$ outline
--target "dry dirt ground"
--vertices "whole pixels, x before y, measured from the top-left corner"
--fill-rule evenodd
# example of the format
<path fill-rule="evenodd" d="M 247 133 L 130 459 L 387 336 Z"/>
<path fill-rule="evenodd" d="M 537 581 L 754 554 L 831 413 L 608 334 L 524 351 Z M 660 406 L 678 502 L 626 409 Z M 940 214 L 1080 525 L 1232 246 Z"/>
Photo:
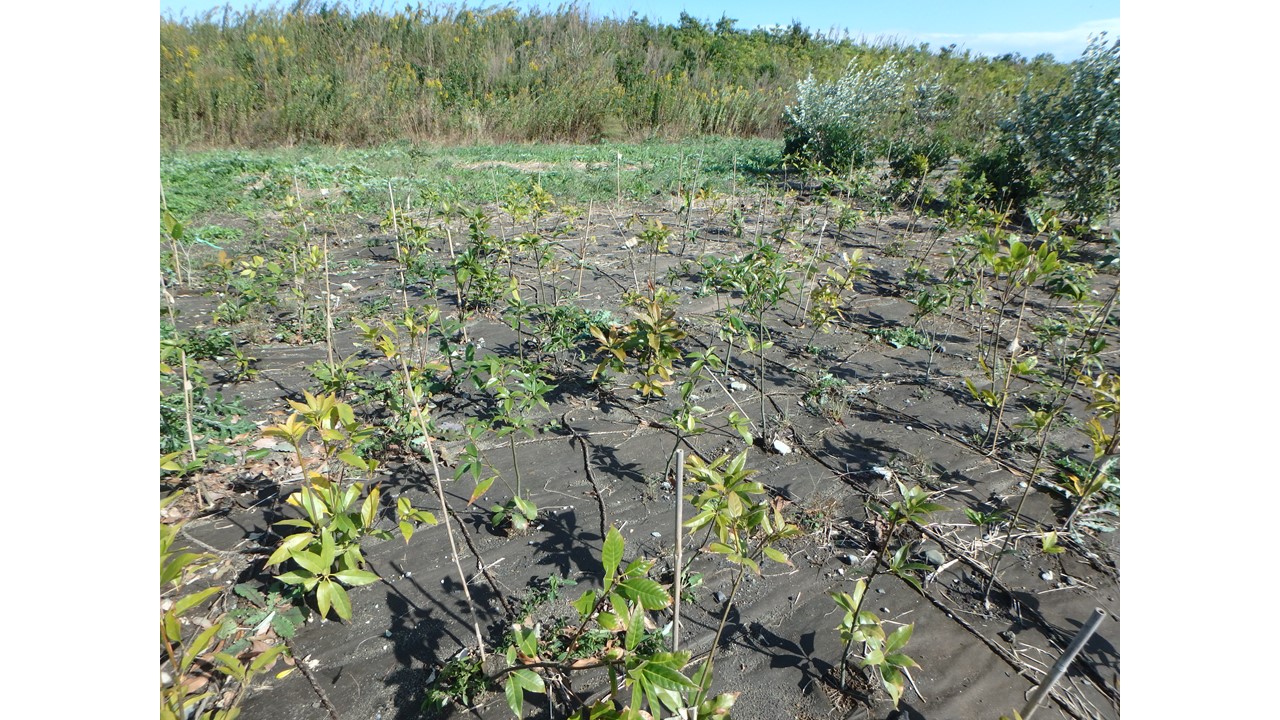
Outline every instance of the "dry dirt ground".
<path fill-rule="evenodd" d="M 1030 443 L 989 455 L 973 444 L 988 413 L 967 394 L 963 379 L 979 379 L 977 338 L 991 332 L 994 318 L 954 308 L 924 321 L 936 348 L 894 347 L 866 331 L 911 326 L 913 308 L 903 284 L 911 260 L 920 259 L 935 280 L 945 272 L 954 234 L 937 234 L 932 223 L 904 213 L 865 221 L 849 232 L 821 231 L 823 209 L 802 196 L 798 205 L 815 220 L 788 236 L 802 246 L 836 254 L 861 249 L 874 270 L 847 294 L 846 317 L 830 335 L 802 325 L 792 292 L 766 319 L 776 344 L 767 354 L 763 388 L 758 389 L 754 357 L 735 347 L 730 373 L 698 389 L 709 430 L 682 443 L 688 452 L 710 459 L 745 448 L 725 419 L 738 406 L 757 423 L 759 390 L 789 454 L 750 449 L 748 464 L 806 532 L 786 545 L 794 567 L 769 563 L 739 591 L 718 653 L 714 692 L 741 692 L 732 714 L 738 718 L 889 717 L 895 712 L 880 692 L 868 702 L 864 687 L 842 694 L 833 685 L 841 650 L 832 592 L 851 591 L 854 577 L 869 573 L 875 554 L 868 504 L 897 499 L 894 479 L 928 488 L 947 509 L 901 537 L 931 569 L 919 574 L 924 592 L 887 573 L 877 577 L 866 605 L 889 623 L 915 623 L 907 653 L 919 662 L 896 718 L 996 718 L 1017 709 L 1096 607 L 1107 615 L 1038 717 L 1113 718 L 1119 717 L 1119 532 L 1063 534 L 1064 554 L 1042 554 L 1039 530 L 1061 528 L 1071 505 L 1038 481 L 1029 496 L 1013 551 L 1002 563 L 990 610 L 982 604 L 982 588 L 1002 534 L 972 525 L 963 509 L 1008 510 L 1017 504 L 1035 457 Z M 630 374 L 596 387 L 588 382 L 594 362 L 589 338 L 584 362 L 568 353 L 548 410 L 533 417 L 537 436 L 519 441 L 525 488 L 542 513 L 529 533 L 512 537 L 490 530 L 487 511 L 467 505 L 470 483 L 446 482 L 446 494 L 470 541 L 461 554 L 490 644 L 499 641 L 512 622 L 503 604 L 527 596 L 554 574 L 577 582 L 534 610 L 544 622 L 573 613 L 568 603 L 600 582 L 602 529 L 616 526 L 626 539 L 626 558 L 644 555 L 671 566 L 676 498 L 662 470 L 676 439 L 667 420 L 675 401 L 633 398 Z M 369 542 L 365 557 L 382 581 L 350 591 L 355 613 L 350 622 L 312 620 L 296 635 L 295 649 L 344 719 L 399 720 L 419 717 L 429 680 L 444 662 L 475 641 L 442 526 L 420 530 L 411 541 Z M 220 582 L 265 580 L 263 548 L 273 544 L 272 523 L 292 513 L 282 501 L 300 481 L 292 455 L 281 446 L 269 458 L 207 480 L 216 509 L 191 519 L 184 534 L 225 553 Z M 620 295 L 635 285 L 626 219 L 658 217 L 679 231 L 686 220 L 661 207 L 597 208 L 589 232 L 581 220 L 557 241 L 554 264 L 544 270 L 518 264 L 528 291 L 558 300 L 629 317 Z M 741 255 L 752 235 L 778 229 L 771 201 L 743 200 L 746 239 L 735 238 L 724 219 L 698 206 L 690 223 L 699 236 L 686 244 L 677 237 L 657 259 L 659 285 L 679 295 L 676 314 L 689 333 L 682 350 L 723 349 L 716 313 L 734 294 L 698 294 L 700 257 Z M 259 360 L 257 380 L 223 386 L 226 396 L 242 396 L 257 422 L 280 422 L 288 409 L 285 399 L 317 387 L 306 366 L 325 357 L 324 345 L 266 341 L 244 349 Z M 372 224 L 331 237 L 334 266 L 353 268 L 332 277 L 339 312 L 384 296 L 400 302 L 392 237 Z M 683 642 L 696 655 L 710 648 L 734 567 L 713 557 L 694 564 L 706 581 L 684 607 Z M 311 685 L 297 672 L 257 687 L 243 707 L 246 720 L 301 720 L 326 716 Z M 419 507 L 438 509 L 428 475 L 402 455 L 379 469 L 384 498 L 407 492 Z M 466 334 L 486 352 L 515 353 L 516 334 L 498 317 L 476 316 Z M 176 298 L 183 326 L 207 325 L 218 298 L 181 287 Z M 449 280 L 413 287 L 408 300 L 453 311 Z M 484 694 L 472 709 L 454 707 L 445 716 L 510 717 L 501 692 Z M 1076 427 L 1055 430 L 1050 447 L 1088 461 L 1089 447 Z M 1037 387 L 1015 379 L 1006 425 L 1023 419 Z M 466 394 L 437 396 L 438 424 L 473 411 Z M 341 357 L 367 352 L 348 323 L 334 338 Z M 1117 321 L 1107 331 L 1106 364 L 1119 371 Z M 1096 299 L 1108 296 L 1119 274 L 1100 272 L 1093 280 Z M 1028 324 L 1052 311 L 1054 301 L 1033 293 Z M 510 474 L 510 459 L 496 440 L 488 457 L 500 473 Z M 544 701 L 529 695 L 527 716 L 552 717 Z M 1088 396 L 1078 390 L 1068 409 L 1085 419 Z M 442 263 L 449 260 L 443 236 L 432 244 Z M 576 255 L 587 248 L 580 294 Z M 814 394 L 823 375 L 836 391 Z M 459 224 L 452 235 L 461 249 L 466 230 Z M 1083 245 L 1081 252 L 1100 256 L 1101 246 Z M 459 440 L 441 436 L 446 454 Z M 492 585 L 476 570 L 489 568 Z"/>

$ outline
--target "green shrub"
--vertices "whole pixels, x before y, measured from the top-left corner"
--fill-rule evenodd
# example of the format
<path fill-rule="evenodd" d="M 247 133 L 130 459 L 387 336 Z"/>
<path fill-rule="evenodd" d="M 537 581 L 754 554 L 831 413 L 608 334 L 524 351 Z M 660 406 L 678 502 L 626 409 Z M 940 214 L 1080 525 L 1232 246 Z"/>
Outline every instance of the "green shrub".
<path fill-rule="evenodd" d="M 890 166 L 895 177 L 912 180 L 920 179 L 946 164 L 952 155 L 952 144 L 946 136 L 935 135 L 913 140 L 909 140 L 895 144 L 890 150 L 889 155 Z"/>
<path fill-rule="evenodd" d="M 994 149 L 971 158 L 960 175 L 972 187 L 984 187 L 979 199 L 987 201 L 1002 210 L 1006 208 L 1019 213 L 1025 211 L 1031 202 L 1042 194 L 1044 177 L 1032 171 L 1025 157 L 1025 151 L 1017 143 L 1003 142 Z"/>
<path fill-rule="evenodd" d="M 1083 56 L 1072 65 L 1070 78 L 1054 88 L 1034 94 L 1024 93 L 1009 129 L 1017 143 L 1025 150 L 1034 167 L 1045 171 L 1049 189 L 1063 198 L 1067 211 L 1086 219 L 1104 216 L 1118 207 L 1120 186 L 1120 66 L 1119 41 L 1108 44 L 1104 35 L 1092 39 Z"/>
<path fill-rule="evenodd" d="M 856 59 L 850 62 L 844 74 L 832 83 L 819 83 L 812 74 L 797 84 L 796 102 L 785 109 L 784 154 L 806 157 L 834 169 L 859 168 L 869 165 L 891 141 L 889 119 L 898 116 L 904 107 L 907 90 L 907 72 L 894 58 L 868 69 L 858 69 Z"/>

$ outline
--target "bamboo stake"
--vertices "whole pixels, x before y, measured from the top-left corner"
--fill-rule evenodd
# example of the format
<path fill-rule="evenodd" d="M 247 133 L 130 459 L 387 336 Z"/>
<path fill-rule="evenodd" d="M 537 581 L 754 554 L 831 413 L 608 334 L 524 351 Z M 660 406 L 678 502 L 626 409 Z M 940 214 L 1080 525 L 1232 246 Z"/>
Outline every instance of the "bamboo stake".
<path fill-rule="evenodd" d="M 676 500 L 675 529 L 675 561 L 673 627 L 672 652 L 679 652 L 680 640 L 681 598 L 683 586 L 682 558 L 683 492 L 684 468 L 684 452 L 681 448 L 676 451 L 677 459 L 676 484 L 675 488 Z"/>
<path fill-rule="evenodd" d="M 586 265 L 587 242 L 589 238 L 590 232 L 593 209 L 593 201 L 589 201 L 588 211 L 585 230 L 580 244 L 579 261 L 580 262 L 577 282 L 576 295 L 580 298 L 584 272 Z"/>
<path fill-rule="evenodd" d="M 409 308 L 407 297 L 407 290 L 404 272 L 396 209 L 394 197 L 390 180 L 387 183 L 391 206 L 391 211 L 395 241 L 397 265 L 401 288 L 403 305 L 406 312 Z"/>

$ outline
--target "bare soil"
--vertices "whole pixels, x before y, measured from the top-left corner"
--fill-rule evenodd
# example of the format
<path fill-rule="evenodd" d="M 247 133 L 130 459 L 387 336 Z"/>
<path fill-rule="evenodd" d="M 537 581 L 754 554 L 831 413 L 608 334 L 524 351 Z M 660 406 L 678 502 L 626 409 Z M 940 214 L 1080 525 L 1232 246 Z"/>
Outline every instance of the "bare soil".
<path fill-rule="evenodd" d="M 977 335 L 991 333 L 994 318 L 954 308 L 925 322 L 939 348 L 893 347 L 866 334 L 869 329 L 910 326 L 913 307 L 902 284 L 909 263 L 918 257 L 935 279 L 945 272 L 954 235 L 936 233 L 932 221 L 901 213 L 840 233 L 829 223 L 821 240 L 826 253 L 863 251 L 875 270 L 850 293 L 846 320 L 833 333 L 812 335 L 789 298 L 767 319 L 776 345 L 768 353 L 763 388 L 757 388 L 754 358 L 736 347 L 728 378 L 747 387 L 727 394 L 714 384 L 698 389 L 710 431 L 684 441 L 686 451 L 711 459 L 744 447 L 725 419 L 738 405 L 758 424 L 758 390 L 789 454 L 752 449 L 748 464 L 807 531 L 786 548 L 795 567 L 768 564 L 740 590 L 717 656 L 714 692 L 742 692 L 732 712 L 736 718 L 995 718 L 1019 708 L 1096 606 L 1107 613 L 1102 625 L 1040 712 L 1040 717 L 1119 718 L 1119 532 L 1063 534 L 1064 554 L 1044 555 L 1036 529 L 1060 529 L 1070 509 L 1064 497 L 1033 487 L 1013 554 L 1003 561 L 991 608 L 982 604 L 982 588 L 1000 539 L 968 523 L 963 508 L 1008 509 L 1016 505 L 1034 459 L 1034 448 L 1021 443 L 990 456 L 973 443 L 988 415 L 966 392 L 964 378 L 979 380 Z M 634 399 L 629 376 L 596 388 L 589 383 L 592 343 L 581 344 L 588 358 L 567 357 L 548 411 L 533 417 L 538 436 L 519 441 L 524 487 L 541 512 L 535 528 L 514 538 L 490 529 L 485 509 L 468 506 L 469 482 L 448 482 L 445 491 L 473 546 L 461 551 L 491 648 L 511 625 L 505 606 L 552 573 L 578 582 L 536 611 L 542 621 L 574 612 L 566 604 L 600 582 L 602 529 L 617 526 L 627 540 L 627 559 L 641 554 L 671 565 L 676 497 L 662 471 L 676 438 L 666 419 L 675 401 Z M 355 616 L 348 622 L 311 620 L 294 639 L 295 649 L 343 717 L 400 720 L 419 717 L 428 681 L 445 661 L 475 641 L 442 526 L 421 530 L 408 545 L 398 539 L 366 546 L 369 566 L 383 581 L 351 590 Z M 945 561 L 922 578 L 924 593 L 888 573 L 877 577 L 866 605 L 888 622 L 916 624 L 907 653 L 921 664 L 896 714 L 880 692 L 838 691 L 839 615 L 828 593 L 852 590 L 854 578 L 869 573 L 875 552 L 867 504 L 897 497 L 893 478 L 932 490 L 949 509 L 934 516 L 926 531 L 909 527 L 902 540 L 941 553 Z M 272 523 L 292 513 L 282 501 L 301 480 L 291 454 L 269 442 L 271 457 L 206 478 L 204 490 L 217 509 L 190 520 L 184 534 L 226 554 L 219 582 L 266 580 L 261 567 L 274 540 Z M 574 260 L 586 229 L 582 220 L 562 237 L 551 269 L 519 265 L 527 292 L 628 318 L 620 293 L 644 282 L 645 264 L 623 245 L 641 228 L 624 226 L 628 216 L 657 217 L 679 232 L 686 219 L 656 206 L 595 209 L 580 294 Z M 677 314 L 688 333 L 683 350 L 723 349 L 715 310 L 741 298 L 697 292 L 700 255 L 740 255 L 752 235 L 778 227 L 771 201 L 745 200 L 746 240 L 733 237 L 723 213 L 713 216 L 699 203 L 690 224 L 700 235 L 686 244 L 675 238 L 657 260 L 659 285 L 679 295 Z M 325 356 L 324 345 L 272 341 L 267 331 L 245 353 L 259 358 L 257 380 L 223 386 L 227 396 L 239 395 L 260 422 L 279 422 L 302 390 L 317 388 L 306 367 Z M 359 266 L 332 277 L 340 314 L 364 300 L 400 299 L 391 238 L 371 224 L 331 237 L 334 268 Z M 733 566 L 703 558 L 693 568 L 706 578 L 684 609 L 683 646 L 697 654 L 708 650 L 723 608 L 714 595 L 729 592 Z M 325 716 L 313 688 L 297 672 L 257 687 L 243 708 L 246 720 L 299 720 Z M 428 475 L 403 452 L 379 469 L 384 498 L 407 492 L 419 507 L 438 509 Z M 477 317 L 466 332 L 486 352 L 515 353 L 516 334 L 498 317 Z M 183 325 L 206 325 L 218 299 L 190 290 L 177 297 Z M 473 709 L 455 708 L 445 716 L 511 717 L 501 693 L 489 693 Z M 454 310 L 448 279 L 437 288 L 414 287 L 409 301 Z M 1063 426 L 1053 434 L 1053 446 L 1087 461 L 1088 448 L 1079 430 Z M 438 423 L 474 411 L 466 394 L 437 396 Z M 819 408 L 805 396 L 824 374 L 843 382 L 844 392 Z M 818 220 L 787 237 L 811 249 L 818 243 L 822 209 L 802 198 L 800 206 Z M 1006 424 L 1022 420 L 1036 388 L 1016 379 Z M 367 353 L 348 322 L 335 338 L 340 356 Z M 1105 272 L 1094 277 L 1096 296 L 1105 298 L 1119 277 Z M 1033 321 L 1053 308 L 1053 300 L 1035 295 L 1028 309 Z M 1118 327 L 1108 331 L 1108 364 L 1118 370 Z M 532 717 L 552 717 L 544 702 L 530 699 L 525 710 Z M 504 476 L 512 471 L 505 451 L 487 455 Z M 494 212 L 494 233 L 522 231 Z M 1082 419 L 1087 396 L 1078 392 L 1069 408 Z M 443 264 L 450 258 L 443 237 L 432 246 Z M 504 499 L 498 485 L 482 505 Z M 453 238 L 461 250 L 466 231 L 457 226 Z M 496 579 L 496 590 L 480 575 L 481 565 Z M 564 218 L 552 217 L 543 227 L 563 227 Z M 446 457 L 457 441 L 441 437 Z"/>

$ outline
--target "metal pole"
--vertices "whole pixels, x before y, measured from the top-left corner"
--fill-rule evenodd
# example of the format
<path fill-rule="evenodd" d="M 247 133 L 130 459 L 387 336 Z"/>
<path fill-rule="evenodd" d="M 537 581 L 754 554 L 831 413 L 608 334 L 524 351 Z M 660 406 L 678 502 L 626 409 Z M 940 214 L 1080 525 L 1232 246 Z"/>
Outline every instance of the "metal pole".
<path fill-rule="evenodd" d="M 681 448 L 676 451 L 677 464 L 675 492 L 676 496 L 675 533 L 675 560 L 673 626 L 672 652 L 678 652 L 680 643 L 680 628 L 682 581 L 682 541 L 684 452 Z"/>
<path fill-rule="evenodd" d="M 1061 677 L 1086 643 L 1093 635 L 1106 615 L 1105 611 L 1100 608 L 1095 608 L 1088 622 L 1080 629 L 1070 645 L 1062 655 L 1057 660 L 1044 680 L 1024 707 L 1021 713 L 1023 720 L 1030 720 L 1033 714 L 1043 699 Z"/>

